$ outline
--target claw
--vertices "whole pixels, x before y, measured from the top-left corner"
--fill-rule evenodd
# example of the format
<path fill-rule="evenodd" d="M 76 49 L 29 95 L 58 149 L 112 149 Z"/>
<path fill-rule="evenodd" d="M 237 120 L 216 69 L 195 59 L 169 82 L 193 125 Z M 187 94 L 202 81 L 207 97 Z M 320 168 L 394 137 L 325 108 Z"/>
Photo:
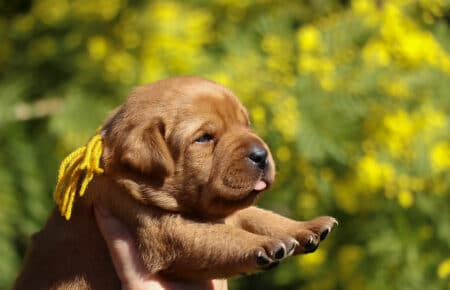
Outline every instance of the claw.
<path fill-rule="evenodd" d="M 340 225 L 339 224 L 339 222 L 335 219 L 333 217 L 333 226 L 331 227 L 336 226 Z"/>
<path fill-rule="evenodd" d="M 328 229 L 327 229 L 323 232 L 320 234 L 320 239 L 321 241 L 325 239 L 326 238 L 328 234 L 331 230 L 329 227 Z"/>
<path fill-rule="evenodd" d="M 267 265 L 272 261 L 266 256 L 262 252 L 258 252 L 258 255 L 256 261 L 258 265 L 263 266 Z"/>
<path fill-rule="evenodd" d="M 315 244 L 312 237 L 311 236 L 305 246 L 304 251 L 304 253 L 309 253 L 313 252 L 318 248 L 319 244 Z"/>
<path fill-rule="evenodd" d="M 278 259 L 282 259 L 285 255 L 286 251 L 284 246 L 281 247 L 281 248 L 276 251 L 274 255 L 275 259 L 280 260 Z"/>
<path fill-rule="evenodd" d="M 287 256 L 291 256 L 294 252 L 296 248 L 300 245 L 298 241 L 294 240 L 293 244 L 292 242 L 292 246 L 288 251 Z"/>

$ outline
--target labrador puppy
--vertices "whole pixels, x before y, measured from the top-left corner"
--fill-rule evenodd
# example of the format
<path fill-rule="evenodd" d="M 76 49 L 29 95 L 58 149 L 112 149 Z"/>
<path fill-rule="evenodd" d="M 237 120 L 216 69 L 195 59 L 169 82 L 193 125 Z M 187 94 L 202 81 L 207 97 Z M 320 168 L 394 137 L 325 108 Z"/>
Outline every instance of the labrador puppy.
<path fill-rule="evenodd" d="M 99 232 L 93 214 L 93 205 L 100 205 L 126 224 L 134 236 L 143 261 L 149 273 L 157 273 L 172 279 L 200 280 L 230 277 L 272 268 L 289 255 L 313 252 L 337 222 L 334 218 L 325 216 L 308 221 L 295 221 L 253 206 L 264 191 L 273 184 L 275 173 L 274 161 L 267 145 L 250 128 L 248 113 L 233 92 L 216 83 L 199 77 L 176 77 L 140 87 L 132 91 L 125 103 L 112 113 L 101 128 L 103 147 L 101 162 L 103 173 L 94 176 L 84 196 L 76 198 L 71 219 L 67 222 L 55 209 L 44 228 L 33 236 L 23 269 L 16 282 L 14 289 L 120 289 L 120 282 L 115 273 L 106 245 Z"/>

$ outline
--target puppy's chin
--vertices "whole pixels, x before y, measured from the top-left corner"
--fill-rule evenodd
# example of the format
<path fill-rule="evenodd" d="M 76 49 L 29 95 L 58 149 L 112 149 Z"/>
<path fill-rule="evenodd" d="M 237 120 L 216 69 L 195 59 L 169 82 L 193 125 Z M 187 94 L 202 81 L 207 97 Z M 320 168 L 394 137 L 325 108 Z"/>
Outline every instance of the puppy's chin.
<path fill-rule="evenodd" d="M 222 186 L 218 189 L 211 189 L 207 190 L 203 193 L 203 197 L 208 197 L 203 200 L 201 210 L 203 215 L 216 218 L 224 218 L 238 210 L 254 205 L 261 197 L 263 193 L 271 184 L 269 181 L 259 178 L 258 180 L 251 182 L 245 187 L 241 188 Z"/>
<path fill-rule="evenodd" d="M 238 203 L 245 203 L 258 197 L 264 190 L 268 188 L 268 182 L 262 178 L 259 178 L 257 181 L 253 182 L 246 186 L 241 188 L 227 188 L 221 195 L 220 193 L 220 198 L 226 201 Z"/>

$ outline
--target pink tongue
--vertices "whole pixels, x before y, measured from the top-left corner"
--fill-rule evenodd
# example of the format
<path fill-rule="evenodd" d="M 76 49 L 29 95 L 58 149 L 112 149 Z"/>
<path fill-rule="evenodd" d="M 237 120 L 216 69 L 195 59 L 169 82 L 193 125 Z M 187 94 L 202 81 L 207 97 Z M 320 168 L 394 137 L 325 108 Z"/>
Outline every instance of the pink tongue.
<path fill-rule="evenodd" d="M 261 180 L 259 180 L 255 185 L 254 190 L 260 191 L 265 189 L 267 186 L 266 182 L 265 182 Z"/>

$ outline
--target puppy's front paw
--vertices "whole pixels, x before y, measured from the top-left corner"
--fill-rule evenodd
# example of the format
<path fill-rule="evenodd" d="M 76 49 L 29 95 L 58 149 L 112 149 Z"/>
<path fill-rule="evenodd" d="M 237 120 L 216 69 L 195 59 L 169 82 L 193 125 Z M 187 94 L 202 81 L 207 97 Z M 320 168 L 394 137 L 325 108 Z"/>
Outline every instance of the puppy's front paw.
<path fill-rule="evenodd" d="M 264 241 L 259 247 L 254 250 L 253 258 L 256 263 L 257 270 L 268 270 L 273 268 L 277 266 L 279 262 L 293 253 L 293 248 L 296 248 L 291 244 L 287 244 L 281 240 L 273 239 L 269 239 L 271 240 Z"/>
<path fill-rule="evenodd" d="M 332 217 L 326 216 L 322 216 L 305 222 L 299 222 L 296 227 L 294 231 L 294 238 L 298 241 L 299 245 L 295 248 L 294 254 L 311 253 L 315 251 L 318 247 L 320 242 L 326 238 L 331 231 L 338 223 L 336 219 Z"/>

